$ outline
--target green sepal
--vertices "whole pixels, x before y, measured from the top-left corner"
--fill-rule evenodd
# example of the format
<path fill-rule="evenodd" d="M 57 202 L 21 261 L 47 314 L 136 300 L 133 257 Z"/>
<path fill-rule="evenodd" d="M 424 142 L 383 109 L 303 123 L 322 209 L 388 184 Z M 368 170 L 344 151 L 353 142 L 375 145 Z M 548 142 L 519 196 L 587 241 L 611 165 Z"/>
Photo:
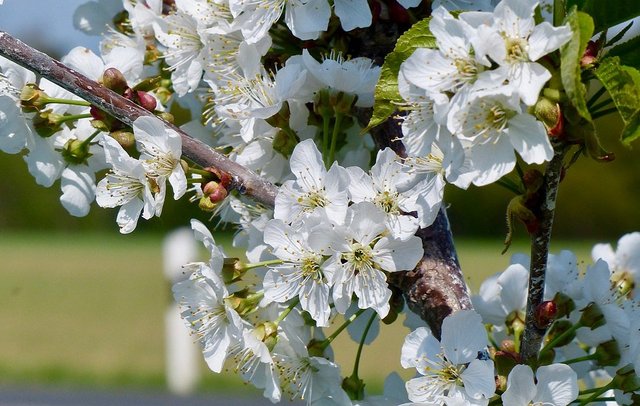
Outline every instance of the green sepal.
<path fill-rule="evenodd" d="M 568 14 L 566 18 L 566 22 L 570 27 L 573 34 L 571 39 L 564 45 L 560 48 L 561 62 L 561 77 L 564 88 L 570 102 L 576 109 L 580 116 L 589 121 L 593 120 L 592 119 L 586 104 L 586 90 L 585 86 L 582 82 L 580 61 L 585 52 L 588 42 L 592 36 L 594 29 L 594 24 L 592 18 L 587 14 L 578 11 L 574 6 Z"/>
<path fill-rule="evenodd" d="M 429 25 L 431 18 L 430 17 L 416 23 L 412 27 L 399 37 L 394 50 L 386 56 L 381 71 L 380 78 L 376 86 L 374 96 L 375 98 L 372 117 L 364 132 L 372 128 L 381 124 L 391 116 L 392 116 L 397 109 L 397 104 L 403 102 L 398 89 L 398 76 L 401 64 L 419 48 L 436 48 L 437 46 L 435 37 L 431 33 L 429 29 Z"/>

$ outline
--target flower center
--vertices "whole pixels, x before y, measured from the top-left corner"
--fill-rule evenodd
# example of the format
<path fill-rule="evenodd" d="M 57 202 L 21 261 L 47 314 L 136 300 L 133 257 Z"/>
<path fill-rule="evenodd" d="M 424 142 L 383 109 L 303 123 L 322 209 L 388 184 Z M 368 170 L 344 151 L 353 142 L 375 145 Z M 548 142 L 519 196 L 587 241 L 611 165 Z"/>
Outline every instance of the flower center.
<path fill-rule="evenodd" d="M 485 127 L 494 129 L 500 131 L 504 129 L 507 123 L 509 116 L 506 110 L 500 105 L 496 104 L 486 111 L 487 113 L 485 119 Z"/>
<path fill-rule="evenodd" d="M 478 68 L 472 60 L 464 58 L 460 58 L 455 60 L 455 65 L 459 73 L 465 81 L 471 81 L 475 79 L 478 73 Z"/>
<path fill-rule="evenodd" d="M 345 259 L 353 265 L 356 271 L 356 272 L 373 267 L 373 256 L 372 252 L 371 247 L 358 243 L 352 244 L 352 251 L 346 255 Z"/>
<path fill-rule="evenodd" d="M 386 213 L 393 214 L 399 214 L 400 212 L 397 202 L 398 193 L 394 193 L 389 191 L 383 191 L 385 192 L 378 193 L 374 200 L 374 202 L 380 209 Z"/>
<path fill-rule="evenodd" d="M 313 257 L 307 257 L 303 259 L 301 266 L 302 275 L 305 277 L 310 277 L 317 281 L 321 281 L 323 279 L 323 275 L 321 271 L 318 259 Z"/>
<path fill-rule="evenodd" d="M 528 52 L 528 43 L 525 39 L 519 38 L 507 38 L 506 41 L 507 60 L 512 63 L 516 62 L 529 61 Z"/>
<path fill-rule="evenodd" d="M 328 202 L 324 194 L 317 190 L 313 190 L 302 196 L 298 198 L 298 202 L 304 207 L 305 211 L 311 211 L 316 208 L 321 207 L 325 207 Z"/>

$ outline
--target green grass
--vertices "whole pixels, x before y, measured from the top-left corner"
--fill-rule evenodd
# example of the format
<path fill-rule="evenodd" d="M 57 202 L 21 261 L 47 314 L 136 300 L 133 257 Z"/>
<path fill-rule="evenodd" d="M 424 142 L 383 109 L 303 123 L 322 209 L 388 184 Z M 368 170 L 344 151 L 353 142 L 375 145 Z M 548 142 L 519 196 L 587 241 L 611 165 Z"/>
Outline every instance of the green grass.
<path fill-rule="evenodd" d="M 116 234 L 11 234 L 4 232 L 0 236 L 0 383 L 47 383 L 107 387 L 120 386 L 158 388 L 164 385 L 164 357 L 163 314 L 170 297 L 170 288 L 162 274 L 161 237 L 142 235 L 121 236 Z M 361 376 L 370 382 L 369 387 L 379 387 L 387 372 L 399 368 L 400 346 L 407 331 L 399 322 L 382 330 L 381 339 L 364 349 Z M 501 256 L 502 245 L 500 241 L 460 240 L 458 244 L 460 261 L 475 291 L 484 277 L 504 269 L 509 261 L 509 255 Z M 356 346 L 346 335 L 337 340 L 335 347 L 336 358 L 343 364 L 343 374 L 350 374 Z M 237 377 L 206 374 L 203 387 L 221 390 L 248 390 Z M 554 251 L 564 248 L 574 249 L 581 260 L 588 260 L 591 243 L 573 242 L 569 244 L 554 244 Z M 517 242 L 511 252 L 525 251 L 526 245 Z"/>

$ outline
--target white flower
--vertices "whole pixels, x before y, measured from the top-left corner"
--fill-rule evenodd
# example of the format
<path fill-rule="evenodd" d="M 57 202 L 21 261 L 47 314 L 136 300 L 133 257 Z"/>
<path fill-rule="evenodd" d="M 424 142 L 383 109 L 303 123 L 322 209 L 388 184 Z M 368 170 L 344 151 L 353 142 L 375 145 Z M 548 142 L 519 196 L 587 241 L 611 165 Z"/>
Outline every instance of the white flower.
<path fill-rule="evenodd" d="M 225 300 L 228 295 L 227 289 L 219 276 L 221 269 L 214 270 L 204 263 L 193 263 L 184 266 L 185 270 L 192 272 L 188 280 L 176 283 L 173 288 L 174 299 L 182 306 L 182 317 L 188 326 L 202 346 L 205 359 L 210 369 L 215 372 L 221 372 L 229 350 L 230 346 L 242 338 L 243 322 L 237 312 L 226 304 Z"/>
<path fill-rule="evenodd" d="M 349 192 L 354 203 L 365 201 L 373 202 L 386 215 L 385 223 L 391 232 L 394 238 L 405 239 L 415 234 L 418 228 L 419 222 L 417 218 L 406 214 L 415 210 L 416 194 L 411 192 L 400 192 L 398 188 L 410 182 L 412 177 L 404 166 L 396 160 L 396 155 L 389 147 L 377 154 L 376 164 L 371 169 L 371 176 L 356 166 L 347 168 L 350 178 Z"/>
<path fill-rule="evenodd" d="M 0 150 L 9 154 L 15 154 L 21 152 L 27 144 L 29 139 L 33 138 L 32 132 L 15 101 L 12 97 L 5 95 L 0 95 Z"/>
<path fill-rule="evenodd" d="M 167 48 L 164 57 L 173 72 L 171 76 L 173 87 L 179 96 L 183 96 L 187 93 L 195 90 L 200 82 L 208 49 L 208 34 L 205 32 L 206 28 L 190 15 L 184 12 L 178 11 L 155 21 L 153 25 L 157 40 Z"/>
<path fill-rule="evenodd" d="M 487 404 L 489 398 L 493 396 L 495 389 L 493 361 L 486 359 L 478 359 L 478 354 L 486 351 L 487 335 L 479 315 L 471 310 L 462 310 L 445 318 L 442 325 L 442 338 L 439 342 L 426 327 L 421 327 L 409 334 L 406 338 L 402 348 L 401 363 L 404 368 L 415 367 L 422 377 L 411 379 L 406 385 L 410 400 L 417 403 L 440 404 L 446 403 L 450 399 L 455 399 L 463 404 Z"/>
<path fill-rule="evenodd" d="M 468 139 L 472 144 L 469 151 L 471 162 L 475 173 L 474 184 L 480 186 L 491 183 L 508 173 L 514 168 L 516 161 L 514 150 L 518 152 L 525 162 L 539 164 L 550 160 L 553 156 L 553 149 L 543 124 L 533 116 L 521 110 L 519 103 L 513 97 L 500 94 L 486 95 L 476 93 L 469 95 L 469 100 L 463 103 L 460 109 L 449 114 L 448 126 L 450 131 L 460 137 Z"/>
<path fill-rule="evenodd" d="M 106 134 L 101 138 L 101 143 L 104 147 L 106 160 L 112 166 L 112 170 L 98 183 L 96 193 L 96 203 L 102 207 L 114 207 L 121 206 L 116 219 L 122 233 L 131 233 L 135 228 L 141 212 L 143 218 L 150 219 L 155 213 L 156 202 L 154 198 L 142 164 L 140 161 L 130 157 L 118 143 L 118 142 Z"/>
<path fill-rule="evenodd" d="M 305 65 L 312 75 L 317 80 L 325 87 L 327 87 L 337 92 L 342 92 L 353 95 L 357 95 L 358 98 L 355 105 L 359 107 L 371 107 L 373 104 L 373 95 L 380 73 L 380 67 L 373 67 L 371 59 L 362 57 L 345 60 L 341 54 L 333 54 L 329 55 L 320 63 L 313 58 L 305 48 L 302 57 Z"/>
<path fill-rule="evenodd" d="M 385 214 L 370 202 L 362 202 L 350 206 L 344 226 L 339 228 L 337 237 L 331 243 L 331 247 L 336 253 L 324 263 L 323 267 L 333 286 L 333 297 L 336 310 L 343 314 L 349 307 L 353 293 L 358 297 L 358 305 L 361 309 L 372 308 L 383 318 L 387 315 L 390 307 L 388 302 L 391 296 L 391 291 L 387 286 L 385 271 L 393 272 L 413 269 L 423 255 L 422 243 L 418 237 L 413 236 L 403 241 L 385 236 L 388 232 L 385 223 Z"/>
<path fill-rule="evenodd" d="M 280 189 L 275 201 L 274 218 L 282 220 L 288 223 L 294 223 L 300 221 L 304 216 L 317 215 L 324 215 L 332 221 L 339 224 L 343 222 L 347 211 L 348 197 L 347 192 L 348 176 L 343 168 L 335 164 L 327 171 L 324 166 L 321 156 L 313 141 L 309 139 L 301 142 L 295 147 L 290 160 L 291 171 L 297 179 L 285 182 Z"/>
<path fill-rule="evenodd" d="M 570 39 L 572 30 L 567 26 L 553 27 L 548 21 L 535 26 L 534 10 L 538 4 L 538 0 L 504 0 L 495 7 L 491 25 L 480 24 L 477 28 L 477 35 L 472 40 L 476 55 L 481 58 L 488 56 L 501 66 L 494 70 L 490 79 L 492 83 L 486 82 L 488 87 L 501 86 L 506 80 L 511 91 L 515 92 L 526 105 L 533 105 L 537 101 L 539 93 L 544 85 L 551 77 L 551 73 L 542 65 L 535 62 L 543 56 L 556 50 Z"/>
<path fill-rule="evenodd" d="M 329 306 L 329 290 L 330 286 L 321 266 L 324 261 L 323 247 L 317 244 L 318 238 L 312 239 L 313 234 L 322 238 L 328 232 L 327 227 L 318 227 L 312 228 L 307 225 L 302 229 L 298 231 L 285 224 L 280 220 L 272 220 L 266 226 L 264 232 L 264 241 L 273 248 L 272 253 L 277 257 L 283 260 L 283 264 L 271 267 L 265 276 L 263 284 L 265 299 L 282 303 L 299 296 L 302 309 L 307 310 L 319 327 L 328 327 L 331 310 Z"/>
<path fill-rule="evenodd" d="M 462 20 L 456 19 L 442 7 L 434 9 L 429 26 L 430 31 L 435 36 L 438 48 L 434 49 L 418 48 L 401 66 L 401 71 L 409 82 L 425 90 L 429 93 L 438 92 L 456 92 L 463 86 L 472 84 L 489 63 L 486 59 L 482 60 L 473 52 L 470 39 L 474 34 L 474 29 Z"/>
<path fill-rule="evenodd" d="M 501 397 L 505 405 L 516 406 L 526 406 L 532 404 L 542 404 L 552 406 L 565 406 L 569 404 L 578 397 L 578 386 L 576 373 L 572 370 L 570 366 L 563 364 L 554 364 L 539 367 L 536 372 L 535 381 L 533 372 L 529 366 L 525 365 L 516 365 L 509 374 L 506 390 Z"/>
<path fill-rule="evenodd" d="M 526 304 L 527 296 L 527 290 L 529 278 L 529 271 L 520 264 L 512 264 L 503 272 L 487 279 L 482 284 L 479 291 L 479 295 L 473 298 L 474 306 L 481 315 L 484 323 L 500 326 L 504 325 L 507 317 L 514 312 L 524 321 L 524 308 Z"/>
<path fill-rule="evenodd" d="M 142 162 L 148 177 L 154 180 L 163 191 L 164 183 L 168 179 L 174 191 L 174 199 L 178 199 L 186 192 L 187 180 L 181 163 L 182 145 L 181 136 L 175 131 L 165 127 L 162 122 L 154 117 L 143 116 L 136 119 L 133 124 L 133 129 Z M 159 216 L 161 210 L 161 205 L 155 209 Z M 161 196 L 158 200 L 164 201 L 164 196 Z"/>
<path fill-rule="evenodd" d="M 607 262 L 612 272 L 612 279 L 619 288 L 622 294 L 633 293 L 632 297 L 638 297 L 637 293 L 640 286 L 640 232 L 635 232 L 622 236 L 619 240 L 615 252 L 610 244 L 596 244 L 592 250 L 592 257 L 594 261 L 601 259 Z M 631 292 L 628 291 L 632 288 Z"/>

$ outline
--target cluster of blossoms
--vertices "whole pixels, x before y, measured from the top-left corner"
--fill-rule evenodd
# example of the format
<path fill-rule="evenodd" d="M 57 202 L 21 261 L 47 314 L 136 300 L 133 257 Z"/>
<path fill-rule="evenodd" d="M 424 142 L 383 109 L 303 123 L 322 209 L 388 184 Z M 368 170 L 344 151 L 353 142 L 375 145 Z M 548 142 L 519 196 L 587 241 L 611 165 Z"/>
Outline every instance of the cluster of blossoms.
<path fill-rule="evenodd" d="M 472 302 L 476 310 L 461 310 L 444 319 L 440 340 L 426 327 L 407 317 L 411 330 L 402 348 L 401 366 L 416 369 L 416 376 L 398 389 L 398 376 L 391 376 L 384 396 L 366 396 L 357 369 L 343 381 L 330 344 L 345 328 L 361 347 L 371 341 L 379 320 L 392 324 L 404 305 L 399 293 L 389 287 L 394 273 L 414 270 L 426 253 L 416 231 L 431 225 L 440 211 L 446 182 L 462 187 L 489 185 L 514 170 L 518 157 L 527 164 L 542 164 L 554 157 L 550 126 L 531 113 L 557 67 L 555 52 L 575 35 L 568 26 L 554 26 L 535 17 L 541 5 L 535 0 L 434 1 L 428 29 L 435 39 L 435 48 L 419 48 L 399 66 L 398 90 L 405 102 L 399 106 L 405 156 L 399 157 L 389 147 L 374 154 L 374 142 L 361 119 L 373 105 L 381 69 L 368 57 L 347 58 L 349 47 L 329 37 L 372 26 L 378 20 L 411 18 L 405 9 L 419 6 L 421 1 L 308 0 L 127 0 L 92 2 L 76 12 L 77 26 L 95 33 L 109 25 L 98 54 L 76 47 L 61 62 L 166 120 L 184 106 L 199 118 L 179 123 L 184 130 L 280 187 L 272 209 L 251 202 L 239 191 L 231 191 L 229 174 L 183 160 L 181 135 L 150 115 L 137 118 L 131 126 L 108 116 L 90 103 L 0 57 L 0 151 L 22 154 L 37 182 L 48 187 L 61 178 L 62 204 L 73 216 L 85 216 L 94 200 L 100 207 L 119 208 L 116 220 L 122 234 L 135 230 L 139 217 L 161 216 L 169 182 L 175 200 L 187 195 L 202 209 L 237 227 L 233 244 L 246 250 L 246 259 L 227 258 L 203 222 L 191 220 L 193 231 L 210 253 L 209 261 L 184 265 L 186 279 L 174 285 L 173 292 L 212 372 L 230 367 L 275 403 L 285 397 L 320 405 L 486 405 L 500 402 L 509 405 L 589 403 L 614 398 L 621 404 L 635 404 L 640 387 L 634 371 L 640 367 L 639 327 L 635 304 L 640 236 L 636 233 L 621 238 L 617 251 L 601 244 L 594 249 L 594 264 L 581 276 L 575 256 L 567 251 L 549 258 L 546 301 L 538 312 L 540 326 L 550 327 L 534 369 L 519 358 L 529 277 L 528 259 L 518 255 L 506 271 L 487 279 Z M 327 337 L 323 329 L 342 321 L 342 325 Z M 103 20 L 124 7 L 116 19 Z"/>
<path fill-rule="evenodd" d="M 429 26 L 437 44 L 437 49 L 418 48 L 400 67 L 399 90 L 409 109 L 402 126 L 409 161 L 417 171 L 432 171 L 434 160 L 441 164 L 441 171 L 449 182 L 465 187 L 471 183 L 481 186 L 494 182 L 514 169 L 516 162 L 515 150 L 526 164 L 540 164 L 553 158 L 553 150 L 545 125 L 527 110 L 536 103 L 543 87 L 552 75 L 541 58 L 557 49 L 571 38 L 572 32 L 568 26 L 553 27 L 549 22 L 535 23 L 533 15 L 539 1 L 504 0 L 498 4 L 492 12 L 463 12 L 454 18 L 443 6 L 434 10 Z"/>

